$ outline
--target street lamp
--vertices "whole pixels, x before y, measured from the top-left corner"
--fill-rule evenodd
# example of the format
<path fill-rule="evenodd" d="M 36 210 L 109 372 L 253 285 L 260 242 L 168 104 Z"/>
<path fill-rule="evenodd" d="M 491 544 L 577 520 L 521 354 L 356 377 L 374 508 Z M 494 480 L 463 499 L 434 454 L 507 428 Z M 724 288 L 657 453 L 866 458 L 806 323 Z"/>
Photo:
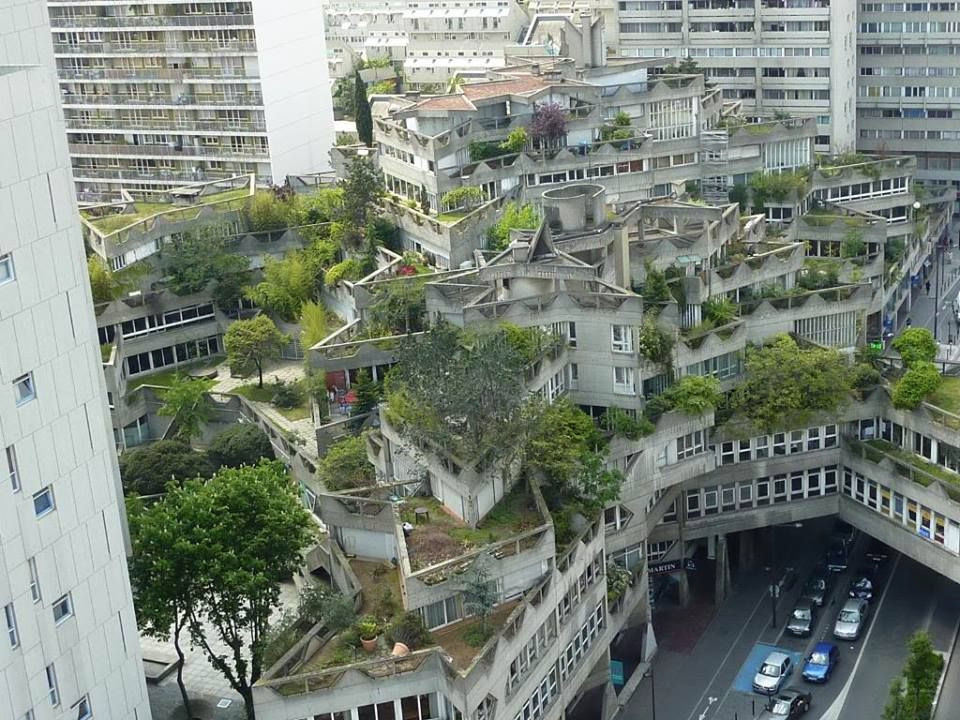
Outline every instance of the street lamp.
<path fill-rule="evenodd" d="M 776 547 L 775 542 L 777 525 L 770 525 L 770 539 L 771 557 L 769 577 L 769 592 L 771 600 L 772 628 L 778 627 L 777 618 L 777 603 L 780 593 L 780 585 L 776 570 Z M 782 524 L 783 527 L 801 528 L 804 524 L 801 522 Z"/>

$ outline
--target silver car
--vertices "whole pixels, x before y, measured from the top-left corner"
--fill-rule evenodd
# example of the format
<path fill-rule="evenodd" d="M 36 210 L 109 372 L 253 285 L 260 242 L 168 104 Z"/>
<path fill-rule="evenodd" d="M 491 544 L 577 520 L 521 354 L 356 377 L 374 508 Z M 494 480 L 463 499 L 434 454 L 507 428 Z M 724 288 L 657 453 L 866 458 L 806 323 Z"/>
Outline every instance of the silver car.
<path fill-rule="evenodd" d="M 869 606 L 866 600 L 853 598 L 845 602 L 837 618 L 833 631 L 834 637 L 844 640 L 855 640 L 859 637 L 864 625 Z"/>
<path fill-rule="evenodd" d="M 792 672 L 792 661 L 789 655 L 776 651 L 769 654 L 757 672 L 752 683 L 754 692 L 768 695 L 777 694 Z"/>

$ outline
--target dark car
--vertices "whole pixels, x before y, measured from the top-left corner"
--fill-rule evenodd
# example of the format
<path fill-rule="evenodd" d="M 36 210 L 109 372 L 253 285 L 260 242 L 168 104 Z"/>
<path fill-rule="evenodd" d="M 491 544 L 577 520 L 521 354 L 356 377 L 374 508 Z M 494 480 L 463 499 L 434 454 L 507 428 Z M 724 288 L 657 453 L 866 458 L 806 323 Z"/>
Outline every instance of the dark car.
<path fill-rule="evenodd" d="M 771 699 L 771 703 L 760 715 L 758 720 L 792 720 L 800 717 L 809 710 L 812 698 L 811 693 L 793 688 L 787 688 Z"/>
<path fill-rule="evenodd" d="M 831 534 L 831 539 L 838 539 L 843 541 L 848 547 L 852 545 L 856 537 L 857 530 L 844 521 L 838 520 L 834 525 Z"/>
<path fill-rule="evenodd" d="M 824 572 L 815 572 L 808 580 L 803 589 L 803 596 L 807 597 L 818 607 L 822 607 L 829 593 L 830 587 L 830 576 L 824 567 Z"/>
<path fill-rule="evenodd" d="M 845 571 L 848 567 L 849 547 L 842 539 L 836 538 L 832 538 L 828 547 L 826 558 L 826 564 L 829 571 L 836 573 Z"/>
<path fill-rule="evenodd" d="M 871 600 L 873 597 L 876 573 L 876 568 L 870 564 L 858 567 L 852 578 L 849 589 L 849 597 L 858 599 Z"/>
<path fill-rule="evenodd" d="M 824 683 L 828 681 L 839 660 L 839 650 L 835 644 L 827 642 L 819 642 L 814 647 L 810 655 L 806 659 L 802 671 L 802 676 L 805 681 L 816 683 Z"/>
<path fill-rule="evenodd" d="M 886 562 L 889 556 L 889 547 L 877 539 L 872 539 L 870 544 L 866 552 L 866 556 L 874 565 L 879 566 Z"/>
<path fill-rule="evenodd" d="M 790 634 L 800 637 L 804 637 L 810 635 L 815 624 L 816 616 L 816 606 L 810 598 L 802 597 L 798 601 L 793 610 L 787 624 L 786 629 Z"/>

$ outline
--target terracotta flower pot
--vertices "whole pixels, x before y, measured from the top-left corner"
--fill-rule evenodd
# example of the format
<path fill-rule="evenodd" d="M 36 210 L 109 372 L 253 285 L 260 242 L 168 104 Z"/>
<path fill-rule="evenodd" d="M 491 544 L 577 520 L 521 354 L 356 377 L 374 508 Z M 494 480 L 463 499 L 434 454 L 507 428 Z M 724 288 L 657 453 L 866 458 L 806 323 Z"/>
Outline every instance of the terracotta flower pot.
<path fill-rule="evenodd" d="M 370 639 L 365 639 L 361 638 L 361 642 L 364 650 L 369 653 L 371 653 L 376 649 L 377 645 L 377 637 Z"/>
<path fill-rule="evenodd" d="M 403 657 L 409 655 L 411 651 L 407 645 L 401 642 L 396 642 L 392 652 L 392 656 L 399 657 Z"/>

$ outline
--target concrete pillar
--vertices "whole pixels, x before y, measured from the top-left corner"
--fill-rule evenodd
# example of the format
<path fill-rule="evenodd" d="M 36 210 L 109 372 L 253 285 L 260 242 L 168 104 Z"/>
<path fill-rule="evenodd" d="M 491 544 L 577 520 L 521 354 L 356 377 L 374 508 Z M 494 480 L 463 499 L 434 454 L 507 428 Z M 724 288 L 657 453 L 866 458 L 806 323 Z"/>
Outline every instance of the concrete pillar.
<path fill-rule="evenodd" d="M 718 605 L 722 603 L 730 589 L 730 572 L 727 546 L 727 542 L 725 534 L 717 535 L 716 550 L 716 559 L 715 564 L 716 568 L 715 581 L 715 604 Z"/>
<path fill-rule="evenodd" d="M 681 570 L 678 574 L 679 586 L 678 590 L 680 607 L 688 607 L 690 598 L 689 582 L 686 570 Z"/>
<path fill-rule="evenodd" d="M 757 558 L 755 534 L 754 530 L 748 530 L 740 533 L 739 540 L 739 567 L 743 570 L 753 570 L 756 566 Z"/>

